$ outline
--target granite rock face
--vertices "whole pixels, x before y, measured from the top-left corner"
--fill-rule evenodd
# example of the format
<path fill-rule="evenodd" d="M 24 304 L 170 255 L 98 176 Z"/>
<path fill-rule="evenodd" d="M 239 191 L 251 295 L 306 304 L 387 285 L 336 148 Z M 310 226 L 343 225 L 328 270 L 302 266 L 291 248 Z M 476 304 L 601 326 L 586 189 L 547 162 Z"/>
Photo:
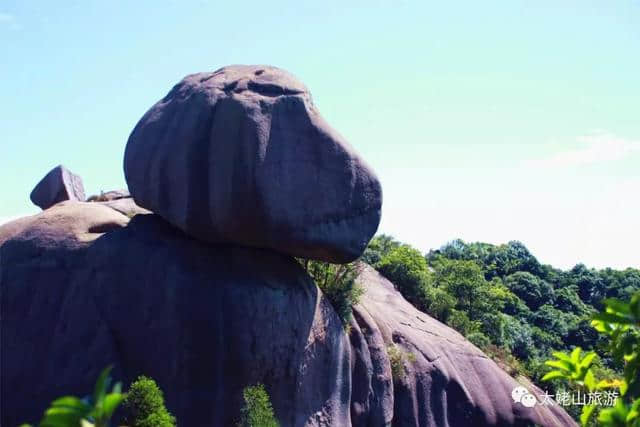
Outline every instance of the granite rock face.
<path fill-rule="evenodd" d="M 229 242 L 247 246 L 273 249 L 290 255 L 339 263 L 352 261 L 362 253 L 379 225 L 382 199 L 381 187 L 374 173 L 341 136 L 326 123 L 313 104 L 308 89 L 292 75 L 278 68 L 267 66 L 230 66 L 215 71 L 187 76 L 144 115 L 130 135 L 125 152 L 124 169 L 129 189 L 137 204 L 152 211 L 193 237 L 211 242 Z"/>
<path fill-rule="evenodd" d="M 155 215 L 136 215 L 132 220 L 103 204 L 65 202 L 34 216 L 0 227 L 1 365 L 1 388 L 12 392 L 1 394 L 0 425 L 12 426 L 37 421 L 49 402 L 59 396 L 71 394 L 83 396 L 89 393 L 102 367 L 114 363 L 114 376 L 127 384 L 143 373 L 154 378 L 165 393 L 167 404 L 183 426 L 235 425 L 238 420 L 244 386 L 264 382 L 283 426 L 349 425 L 349 344 L 337 315 L 297 262 L 290 257 L 270 251 L 232 246 L 212 246 L 193 240 Z"/>
<path fill-rule="evenodd" d="M 30 198 L 33 203 L 44 210 L 60 202 L 68 200 L 81 201 L 85 201 L 85 195 L 83 183 L 81 178 L 71 172 L 63 166 L 59 165 L 51 170 L 36 186 L 31 193 Z"/>
<path fill-rule="evenodd" d="M 413 307 L 395 290 L 393 285 L 368 266 L 362 266 L 358 280 L 366 291 L 355 311 L 348 336 L 333 308 L 294 259 L 274 251 L 199 242 L 150 213 L 129 218 L 104 204 L 67 201 L 38 214 L 0 226 L 0 309 L 2 313 L 0 351 L 0 388 L 11 391 L 0 398 L 0 425 L 13 425 L 36 420 L 52 399 L 66 394 L 87 395 L 102 367 L 114 363 L 114 376 L 126 384 L 143 374 L 154 378 L 165 393 L 168 408 L 177 416 L 180 425 L 233 425 L 238 420 L 244 386 L 264 382 L 271 397 L 276 414 L 283 426 L 441 426 L 523 425 L 562 426 L 576 424 L 557 406 L 527 408 L 511 400 L 511 390 L 519 384 L 456 332 Z M 403 374 L 392 373 L 390 348 L 402 354 Z"/>
<path fill-rule="evenodd" d="M 353 426 L 383 425 L 392 420 L 393 426 L 452 426 L 515 425 L 566 426 L 576 425 L 572 418 L 556 404 L 552 406 L 540 405 L 529 408 L 513 401 L 511 394 L 513 389 L 521 384 L 504 372 L 488 357 L 456 331 L 418 310 L 403 298 L 390 282 L 369 266 L 363 266 L 357 281 L 366 289 L 359 305 L 355 307 L 350 338 L 352 349 L 352 387 L 351 410 Z M 400 356 L 404 373 L 393 378 L 391 371 L 390 351 Z M 543 391 L 528 383 L 527 389 L 542 401 Z"/>

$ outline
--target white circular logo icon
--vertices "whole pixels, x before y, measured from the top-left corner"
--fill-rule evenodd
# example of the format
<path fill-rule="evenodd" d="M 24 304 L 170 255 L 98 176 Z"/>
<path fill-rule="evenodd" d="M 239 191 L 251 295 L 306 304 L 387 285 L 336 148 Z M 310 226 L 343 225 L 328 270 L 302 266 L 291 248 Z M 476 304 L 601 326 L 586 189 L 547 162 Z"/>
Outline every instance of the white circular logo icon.
<path fill-rule="evenodd" d="M 516 386 L 512 391 L 511 395 L 514 402 L 519 403 L 526 407 L 530 408 L 536 405 L 537 401 L 536 397 L 528 391 L 525 387 L 521 386 Z"/>

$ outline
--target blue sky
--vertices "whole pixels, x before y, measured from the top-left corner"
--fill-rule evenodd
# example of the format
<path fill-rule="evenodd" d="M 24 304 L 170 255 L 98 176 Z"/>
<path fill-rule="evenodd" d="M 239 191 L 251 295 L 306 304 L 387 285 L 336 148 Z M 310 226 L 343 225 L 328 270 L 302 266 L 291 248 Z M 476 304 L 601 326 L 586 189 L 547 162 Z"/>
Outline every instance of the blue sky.
<path fill-rule="evenodd" d="M 596 267 L 640 267 L 640 56 L 640 3 L 636 1 L 436 2 L 415 1 L 319 2 L 304 6 L 301 2 L 125 1 L 0 1 L 0 181 L 3 189 L 0 222 L 37 211 L 28 198 L 31 189 L 51 167 L 61 162 L 83 177 L 88 194 L 125 186 L 121 162 L 128 134 L 143 113 L 185 75 L 235 63 L 276 65 L 292 72 L 308 85 L 320 110 L 378 172 L 385 193 L 381 230 L 426 251 L 455 238 L 493 243 L 522 240 L 542 262 L 565 268 L 580 262 Z"/>

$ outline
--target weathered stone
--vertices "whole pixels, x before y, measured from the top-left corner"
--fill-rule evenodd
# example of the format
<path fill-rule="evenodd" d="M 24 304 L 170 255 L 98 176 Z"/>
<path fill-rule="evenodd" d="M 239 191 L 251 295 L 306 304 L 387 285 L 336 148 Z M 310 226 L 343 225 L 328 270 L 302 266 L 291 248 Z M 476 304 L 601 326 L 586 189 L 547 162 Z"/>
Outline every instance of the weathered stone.
<path fill-rule="evenodd" d="M 30 198 L 33 203 L 44 210 L 60 202 L 68 200 L 81 201 L 85 201 L 85 194 L 83 184 L 81 178 L 71 172 L 63 166 L 59 165 L 51 170 L 36 186 L 31 193 Z"/>
<path fill-rule="evenodd" d="M 195 238 L 212 242 L 231 242 L 247 246 L 269 248 L 295 256 L 341 263 L 350 261 L 360 256 L 379 225 L 382 197 L 380 184 L 372 171 L 339 134 L 326 123 L 313 104 L 308 89 L 287 72 L 271 66 L 229 66 L 214 72 L 194 74 L 186 77 L 144 115 L 131 134 L 126 148 L 124 168 L 128 186 L 137 204 L 152 211 Z"/>
<path fill-rule="evenodd" d="M 1 368 L 0 389 L 12 391 L 1 395 L 0 424 L 10 426 L 36 421 L 52 399 L 67 394 L 88 395 L 102 367 L 114 363 L 114 376 L 127 384 L 141 374 L 153 377 L 164 391 L 169 409 L 176 415 L 181 426 L 234 426 L 240 415 L 243 388 L 261 381 L 266 386 L 282 426 L 349 426 L 349 345 L 338 316 L 294 259 L 272 251 L 232 246 L 211 246 L 190 238 L 155 215 L 136 215 L 125 228 L 128 218 L 101 204 L 66 202 L 15 224 L 0 227 L 0 235 L 7 237 L 0 245 Z M 111 230 L 101 235 L 96 231 Z M 10 226 L 11 233 L 2 233 Z"/>
<path fill-rule="evenodd" d="M 127 384 L 141 374 L 153 377 L 165 392 L 167 404 L 182 425 L 233 425 L 238 420 L 244 386 L 264 382 L 282 426 L 450 426 L 515 425 L 567 426 L 576 424 L 558 405 L 526 408 L 511 399 L 511 391 L 519 384 L 458 333 L 414 308 L 395 290 L 393 285 L 370 267 L 364 265 L 357 280 L 366 290 L 354 313 L 348 338 L 328 301 L 293 259 L 274 251 L 198 242 L 155 215 L 136 215 L 132 220 L 102 203 L 63 202 L 39 214 L 0 226 L 0 337 L 0 388 L 12 392 L 0 394 L 0 425 L 13 425 L 36 420 L 52 399 L 66 394 L 87 395 L 102 367 L 114 363 L 114 376 Z M 404 373 L 392 372 L 389 354 L 392 345 L 400 353 Z M 530 385 L 528 390 L 540 396 L 540 390 Z"/>
<path fill-rule="evenodd" d="M 517 425 L 563 426 L 577 425 L 556 403 L 552 406 L 538 404 L 530 408 L 514 402 L 511 396 L 512 390 L 521 384 L 508 375 L 483 353 L 457 332 L 418 310 L 404 299 L 391 283 L 369 266 L 364 266 L 357 280 L 366 290 L 359 305 L 354 308 L 354 318 L 358 328 L 352 328 L 351 342 L 354 358 L 351 366 L 364 366 L 369 375 L 362 375 L 358 369 L 353 371 L 352 418 L 353 426 L 383 425 L 379 420 L 389 421 L 393 416 L 393 426 L 446 426 Z M 404 366 L 404 373 L 391 380 L 392 376 L 388 354 L 390 346 L 395 348 Z M 526 387 L 542 401 L 543 392 L 530 383 Z M 362 340 L 367 343 L 368 351 L 360 344 Z"/>

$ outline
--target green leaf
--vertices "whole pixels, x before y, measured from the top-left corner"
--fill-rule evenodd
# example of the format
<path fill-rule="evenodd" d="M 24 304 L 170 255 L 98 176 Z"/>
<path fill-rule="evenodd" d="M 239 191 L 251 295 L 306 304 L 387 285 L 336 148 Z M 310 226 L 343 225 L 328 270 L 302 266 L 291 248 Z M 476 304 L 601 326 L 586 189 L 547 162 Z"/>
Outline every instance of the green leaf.
<path fill-rule="evenodd" d="M 593 373 L 591 369 L 588 369 L 584 379 L 584 384 L 587 388 L 589 391 L 593 391 L 595 388 L 596 384 L 595 379 Z"/>
<path fill-rule="evenodd" d="M 101 402 L 105 395 L 109 385 L 110 379 L 109 375 L 111 371 L 113 366 L 109 365 L 102 371 L 95 385 L 93 396 L 93 403 L 97 406 Z"/>
<path fill-rule="evenodd" d="M 598 320 L 609 323 L 616 324 L 632 324 L 634 323 L 633 319 L 621 315 L 610 313 L 601 313 L 594 314 L 593 319 Z"/>
<path fill-rule="evenodd" d="M 592 362 L 596 355 L 596 353 L 594 352 L 590 352 L 588 353 L 587 353 L 580 363 L 580 366 L 585 367 L 585 368 L 590 366 Z"/>
<path fill-rule="evenodd" d="M 118 393 L 112 393 L 107 395 L 104 399 L 103 410 L 103 414 L 106 418 L 110 418 L 115 410 L 121 403 L 125 399 L 125 395 Z"/>
<path fill-rule="evenodd" d="M 576 347 L 571 353 L 570 357 L 571 359 L 571 363 L 574 365 L 578 365 L 580 359 L 580 355 L 582 351 L 583 350 L 579 347 Z"/>
<path fill-rule="evenodd" d="M 548 381 L 557 378 L 567 378 L 567 375 L 563 372 L 555 370 L 549 372 L 543 376 L 541 380 L 544 381 Z"/>
<path fill-rule="evenodd" d="M 55 400 L 51 403 L 51 407 L 67 408 L 76 410 L 79 413 L 86 415 L 90 410 L 90 406 L 86 403 L 80 399 L 74 396 L 65 396 Z"/>
<path fill-rule="evenodd" d="M 587 426 L 588 422 L 596 407 L 595 405 L 587 405 L 583 407 L 580 417 L 580 422 L 582 426 Z"/>
<path fill-rule="evenodd" d="M 605 299 L 604 302 L 608 310 L 613 310 L 613 312 L 615 312 L 625 314 L 630 314 L 630 308 L 629 304 L 628 304 L 616 299 L 611 298 L 609 299 Z"/>
<path fill-rule="evenodd" d="M 551 360 L 549 361 L 545 361 L 545 365 L 552 367 L 557 368 L 564 370 L 568 372 L 573 372 L 575 367 L 570 364 L 572 363 L 562 360 Z"/>
<path fill-rule="evenodd" d="M 571 357 L 567 354 L 563 352 L 553 352 L 552 355 L 557 358 L 557 359 L 562 360 L 569 362 L 571 362 Z"/>

